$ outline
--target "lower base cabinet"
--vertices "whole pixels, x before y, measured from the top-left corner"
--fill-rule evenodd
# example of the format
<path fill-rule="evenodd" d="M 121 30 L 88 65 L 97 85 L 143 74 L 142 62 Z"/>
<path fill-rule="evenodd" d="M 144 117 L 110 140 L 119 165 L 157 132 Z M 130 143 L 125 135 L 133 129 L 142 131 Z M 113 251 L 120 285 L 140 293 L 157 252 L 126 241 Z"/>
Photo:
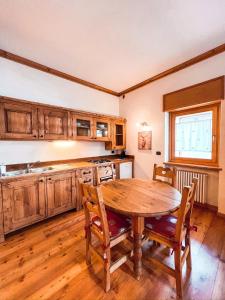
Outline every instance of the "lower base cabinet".
<path fill-rule="evenodd" d="M 47 216 L 51 216 L 56 215 L 72 208 L 76 208 L 76 185 L 75 172 L 69 172 L 67 173 L 59 174 L 47 177 L 46 180 L 46 189 Z"/>
<path fill-rule="evenodd" d="M 4 238 L 4 234 L 14 231 L 50 217 L 69 210 L 76 207 L 76 200 L 77 196 L 76 189 L 76 181 L 75 172 L 70 171 L 46 177 L 42 176 L 30 177 L 26 179 L 17 180 L 2 184 L 2 191 L 0 194 L 0 213 L 0 243 Z"/>
<path fill-rule="evenodd" d="M 4 224 L 4 234 L 26 226 L 41 220 L 45 218 L 46 214 L 45 195 L 45 179 L 39 177 L 33 178 L 25 179 L 4 184 L 2 184 L 3 220 Z"/>

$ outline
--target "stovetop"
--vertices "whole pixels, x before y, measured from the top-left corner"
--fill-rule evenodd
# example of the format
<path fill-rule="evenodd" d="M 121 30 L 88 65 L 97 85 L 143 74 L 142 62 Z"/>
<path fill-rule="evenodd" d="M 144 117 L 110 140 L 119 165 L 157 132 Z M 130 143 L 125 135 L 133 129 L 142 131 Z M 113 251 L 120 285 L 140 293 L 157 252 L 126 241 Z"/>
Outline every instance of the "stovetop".
<path fill-rule="evenodd" d="M 97 164 L 110 163 L 111 161 L 107 159 L 95 159 L 87 161 L 93 163 Z"/>

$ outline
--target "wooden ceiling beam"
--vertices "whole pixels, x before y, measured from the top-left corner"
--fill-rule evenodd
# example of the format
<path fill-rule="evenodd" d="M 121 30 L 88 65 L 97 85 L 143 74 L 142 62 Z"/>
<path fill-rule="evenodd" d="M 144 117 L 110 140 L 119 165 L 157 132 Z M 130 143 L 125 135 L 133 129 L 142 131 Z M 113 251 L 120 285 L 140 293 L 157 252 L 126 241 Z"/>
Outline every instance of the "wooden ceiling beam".
<path fill-rule="evenodd" d="M 56 76 L 88 87 L 105 93 L 110 94 L 114 96 L 118 96 L 119 93 L 118 93 L 114 91 L 95 84 L 84 80 L 74 76 L 68 74 L 57 70 L 38 63 L 28 59 L 0 49 L 0 57 L 2 57 L 13 61 L 30 67 Z"/>
<path fill-rule="evenodd" d="M 225 43 L 213 49 L 212 49 L 184 62 L 173 67 L 156 75 L 145 80 L 131 87 L 120 92 L 118 96 L 121 96 L 133 91 L 144 86 L 162 78 L 177 72 L 188 67 L 221 53 L 225 51 Z"/>

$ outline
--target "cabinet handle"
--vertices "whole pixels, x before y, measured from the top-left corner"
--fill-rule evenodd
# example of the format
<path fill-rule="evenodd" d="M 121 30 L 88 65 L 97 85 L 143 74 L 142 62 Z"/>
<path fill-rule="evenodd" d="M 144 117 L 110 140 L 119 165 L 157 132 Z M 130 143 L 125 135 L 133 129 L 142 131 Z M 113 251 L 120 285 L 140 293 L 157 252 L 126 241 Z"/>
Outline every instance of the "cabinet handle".
<path fill-rule="evenodd" d="M 51 179 L 53 178 L 48 178 L 49 181 L 53 180 Z"/>
<path fill-rule="evenodd" d="M 42 179 L 40 179 L 39 182 L 42 183 L 45 181 Z"/>
<path fill-rule="evenodd" d="M 38 136 L 34 135 L 32 136 L 35 138 Z"/>

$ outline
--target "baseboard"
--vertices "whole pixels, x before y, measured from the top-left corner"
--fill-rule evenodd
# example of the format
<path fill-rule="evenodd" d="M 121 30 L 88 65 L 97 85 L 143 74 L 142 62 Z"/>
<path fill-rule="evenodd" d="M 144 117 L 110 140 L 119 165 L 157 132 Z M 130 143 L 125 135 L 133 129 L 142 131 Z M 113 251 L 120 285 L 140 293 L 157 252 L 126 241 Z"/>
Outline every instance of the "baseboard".
<path fill-rule="evenodd" d="M 214 212 L 218 212 L 218 207 L 207 203 L 204 204 L 195 202 L 194 205 L 195 207 L 199 207 L 207 209 Z"/>

